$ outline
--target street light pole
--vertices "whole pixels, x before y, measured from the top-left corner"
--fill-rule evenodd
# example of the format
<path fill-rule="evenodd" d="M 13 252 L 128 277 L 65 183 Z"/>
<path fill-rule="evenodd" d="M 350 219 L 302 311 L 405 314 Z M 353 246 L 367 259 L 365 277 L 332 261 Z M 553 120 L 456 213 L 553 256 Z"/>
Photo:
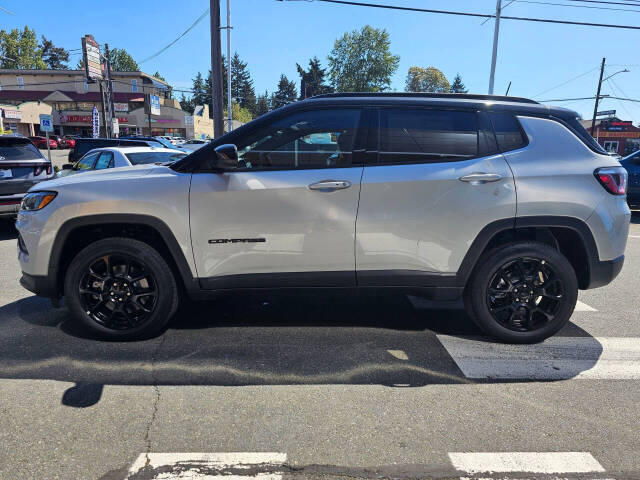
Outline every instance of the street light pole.
<path fill-rule="evenodd" d="M 210 0 L 210 20 L 211 42 L 211 56 L 212 86 L 211 84 L 214 131 L 214 137 L 218 137 L 224 133 L 223 103 L 222 72 L 221 66 L 222 62 L 221 55 L 220 26 L 220 0 Z"/>
<path fill-rule="evenodd" d="M 501 10 L 501 0 L 497 0 L 495 19 L 494 35 L 493 44 L 492 59 L 490 76 L 489 85 L 489 93 L 491 96 L 494 92 L 494 81 L 496 65 L 499 34 L 499 29 Z"/>

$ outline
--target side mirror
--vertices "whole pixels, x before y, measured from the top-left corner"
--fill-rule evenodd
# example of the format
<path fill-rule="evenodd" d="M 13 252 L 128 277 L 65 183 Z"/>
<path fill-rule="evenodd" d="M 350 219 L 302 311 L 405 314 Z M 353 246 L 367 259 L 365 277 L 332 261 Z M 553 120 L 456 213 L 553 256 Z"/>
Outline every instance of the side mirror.
<path fill-rule="evenodd" d="M 73 164 L 69 163 L 65 164 L 63 164 L 62 167 L 63 170 L 69 170 L 73 169 Z"/>
<path fill-rule="evenodd" d="M 215 148 L 216 157 L 210 161 L 211 167 L 215 170 L 232 170 L 238 167 L 238 154 L 236 145 L 232 144 L 224 144 Z"/>

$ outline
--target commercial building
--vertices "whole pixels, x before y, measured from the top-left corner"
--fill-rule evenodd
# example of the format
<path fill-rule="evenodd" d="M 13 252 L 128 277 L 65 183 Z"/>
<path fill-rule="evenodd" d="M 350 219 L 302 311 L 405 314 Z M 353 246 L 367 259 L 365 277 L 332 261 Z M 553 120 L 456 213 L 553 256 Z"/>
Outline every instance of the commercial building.
<path fill-rule="evenodd" d="M 632 121 L 624 121 L 614 116 L 603 119 L 596 120 L 594 131 L 591 130 L 591 120 L 582 120 L 581 123 L 606 150 L 624 156 L 628 155 L 640 149 L 640 128 L 633 125 Z"/>
<path fill-rule="evenodd" d="M 103 97 L 98 83 L 87 83 L 83 70 L 42 70 L 0 69 L 0 104 L 2 124 L 0 127 L 30 136 L 39 134 L 39 113 L 52 113 L 55 133 L 62 135 L 70 134 L 91 136 L 91 114 L 95 106 L 100 112 L 101 134 L 105 134 L 103 123 Z M 182 110 L 178 101 L 171 98 L 171 88 L 169 84 L 143 72 L 112 72 L 114 97 L 114 112 L 119 121 L 120 134 L 163 135 L 173 135 L 186 136 L 186 125 L 185 116 L 191 116 Z M 145 115 L 144 110 L 145 93 L 160 96 L 161 115 Z"/>

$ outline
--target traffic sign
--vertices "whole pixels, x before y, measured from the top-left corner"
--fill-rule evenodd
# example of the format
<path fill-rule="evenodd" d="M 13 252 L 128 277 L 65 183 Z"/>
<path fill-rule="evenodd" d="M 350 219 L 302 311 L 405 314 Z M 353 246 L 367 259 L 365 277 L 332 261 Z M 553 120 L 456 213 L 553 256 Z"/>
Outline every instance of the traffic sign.
<path fill-rule="evenodd" d="M 41 114 L 39 115 L 40 123 L 40 130 L 44 132 L 52 132 L 54 131 L 52 119 L 52 115 L 48 114 Z"/>

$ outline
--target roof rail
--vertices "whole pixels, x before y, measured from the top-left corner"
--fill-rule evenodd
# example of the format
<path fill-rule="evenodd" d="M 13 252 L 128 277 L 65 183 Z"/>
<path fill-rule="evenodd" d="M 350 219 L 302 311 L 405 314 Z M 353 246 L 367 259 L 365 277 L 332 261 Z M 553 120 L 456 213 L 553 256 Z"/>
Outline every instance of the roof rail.
<path fill-rule="evenodd" d="M 309 98 L 329 98 L 352 97 L 400 97 L 458 99 L 515 102 L 522 103 L 539 104 L 539 102 L 522 97 L 495 95 L 472 94 L 462 93 L 443 93 L 409 92 L 346 92 L 342 93 L 332 93 L 317 95 Z"/>

